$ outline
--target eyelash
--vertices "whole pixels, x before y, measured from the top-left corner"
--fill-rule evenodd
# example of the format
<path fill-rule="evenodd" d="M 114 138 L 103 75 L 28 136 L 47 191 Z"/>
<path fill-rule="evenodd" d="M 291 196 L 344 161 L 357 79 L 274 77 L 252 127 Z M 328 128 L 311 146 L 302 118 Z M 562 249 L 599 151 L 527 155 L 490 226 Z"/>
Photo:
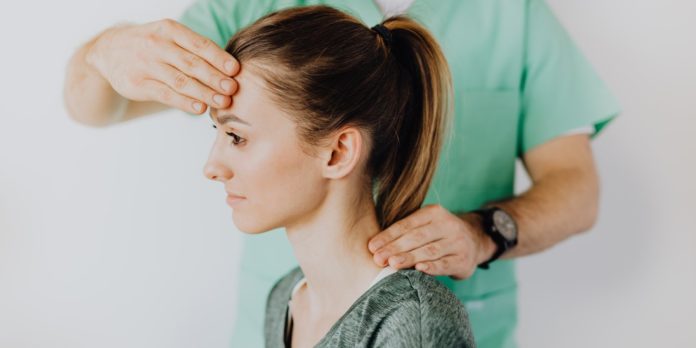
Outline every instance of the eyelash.
<path fill-rule="evenodd" d="M 239 145 L 245 142 L 245 139 L 240 137 L 234 133 L 232 132 L 226 132 L 227 135 L 233 138 L 232 144 L 236 146 L 237 145 Z M 216 129 L 218 128 L 213 124 L 212 127 Z"/>

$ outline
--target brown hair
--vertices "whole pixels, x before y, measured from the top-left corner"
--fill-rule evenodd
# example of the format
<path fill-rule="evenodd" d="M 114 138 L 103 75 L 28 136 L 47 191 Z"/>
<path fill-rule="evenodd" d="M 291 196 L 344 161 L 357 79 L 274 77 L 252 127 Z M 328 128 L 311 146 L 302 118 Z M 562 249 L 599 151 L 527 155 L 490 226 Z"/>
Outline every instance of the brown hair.
<path fill-rule="evenodd" d="M 370 147 L 365 170 L 367 188 L 372 190 L 378 221 L 383 229 L 419 209 L 426 195 L 437 165 L 445 131 L 451 123 L 451 79 L 446 60 L 439 46 L 427 29 L 405 16 L 390 17 L 381 23 L 388 31 L 386 37 L 367 27 L 354 17 L 328 6 L 308 6 L 288 9 L 268 14 L 235 34 L 225 48 L 243 64 L 253 66 L 266 82 L 274 101 L 296 119 L 299 138 L 308 145 L 317 145 L 336 131 L 348 125 L 356 126 L 364 132 Z"/>

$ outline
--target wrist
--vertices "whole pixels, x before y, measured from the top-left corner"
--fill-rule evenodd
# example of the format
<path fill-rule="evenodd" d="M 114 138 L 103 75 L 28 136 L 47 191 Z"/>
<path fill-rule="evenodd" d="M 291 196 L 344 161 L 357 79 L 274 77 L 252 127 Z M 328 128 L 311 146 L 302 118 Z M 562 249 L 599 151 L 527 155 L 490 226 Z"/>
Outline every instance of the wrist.
<path fill-rule="evenodd" d="M 85 63 L 92 69 L 99 71 L 99 66 L 98 61 L 101 55 L 100 52 L 103 48 L 104 42 L 104 37 L 114 28 L 108 28 L 100 33 L 85 45 L 84 58 Z"/>
<path fill-rule="evenodd" d="M 105 48 L 114 32 L 125 27 L 133 26 L 132 24 L 127 22 L 122 22 L 114 25 L 104 30 L 97 35 L 85 45 L 85 50 L 84 57 L 85 63 L 95 70 L 100 71 L 100 61 L 103 56 L 103 51 L 107 48 Z"/>
<path fill-rule="evenodd" d="M 493 256 L 497 249 L 497 246 L 490 236 L 486 234 L 483 228 L 483 219 L 479 214 L 471 213 L 465 213 L 462 217 L 463 220 L 467 222 L 470 228 L 474 233 L 475 238 L 477 245 L 477 249 L 476 264 L 478 265 L 489 260 Z"/>
<path fill-rule="evenodd" d="M 85 68 L 92 72 L 102 76 L 100 71 L 95 63 L 95 53 L 94 51 L 95 41 L 91 41 L 85 45 L 83 53 L 83 59 Z"/>

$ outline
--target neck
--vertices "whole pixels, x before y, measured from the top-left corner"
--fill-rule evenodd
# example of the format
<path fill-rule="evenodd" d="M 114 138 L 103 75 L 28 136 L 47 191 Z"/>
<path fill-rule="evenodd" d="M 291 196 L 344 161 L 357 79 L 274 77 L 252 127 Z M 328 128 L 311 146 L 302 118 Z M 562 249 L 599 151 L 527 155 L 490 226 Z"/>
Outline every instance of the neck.
<path fill-rule="evenodd" d="M 370 284 L 383 268 L 375 264 L 367 245 L 370 238 L 380 232 L 375 211 L 374 203 L 369 195 L 356 199 L 347 199 L 345 195 L 329 195 L 320 206 L 301 222 L 286 227 L 287 236 L 307 281 L 307 298 L 311 305 L 311 312 L 317 313 L 348 309 L 341 307 L 349 306 L 368 288 Z"/>

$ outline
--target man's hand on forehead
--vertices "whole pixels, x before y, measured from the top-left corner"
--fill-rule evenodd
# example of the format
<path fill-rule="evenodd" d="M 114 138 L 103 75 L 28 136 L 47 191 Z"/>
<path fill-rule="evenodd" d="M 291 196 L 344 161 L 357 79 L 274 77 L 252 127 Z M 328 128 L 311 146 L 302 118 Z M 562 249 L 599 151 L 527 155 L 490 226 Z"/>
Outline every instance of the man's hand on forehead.
<path fill-rule="evenodd" d="M 171 19 L 165 19 L 145 24 L 117 26 L 108 30 L 96 41 L 88 54 L 88 60 L 111 84 L 118 93 L 129 99 L 139 101 L 156 101 L 189 113 L 200 114 L 204 113 L 208 106 L 216 108 L 225 108 L 231 105 L 231 98 L 239 87 L 233 77 L 239 72 L 239 62 L 214 42 L 194 32 L 185 26 Z"/>

